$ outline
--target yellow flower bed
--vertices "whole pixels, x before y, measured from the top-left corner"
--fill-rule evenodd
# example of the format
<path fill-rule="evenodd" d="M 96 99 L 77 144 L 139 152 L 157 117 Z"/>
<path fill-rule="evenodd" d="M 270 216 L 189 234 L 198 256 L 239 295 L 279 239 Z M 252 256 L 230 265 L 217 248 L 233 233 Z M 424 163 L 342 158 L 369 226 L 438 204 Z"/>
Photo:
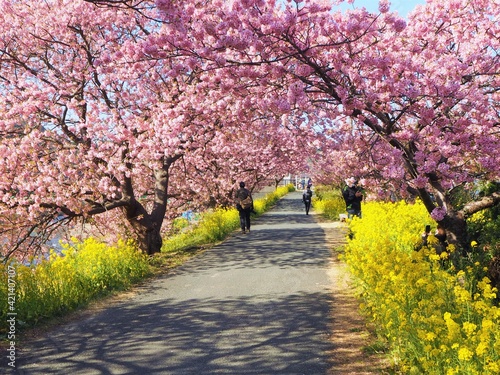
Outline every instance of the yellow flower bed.
<path fill-rule="evenodd" d="M 15 293 L 15 302 L 13 306 L 18 326 L 31 325 L 42 319 L 63 313 L 87 302 L 93 298 L 106 294 L 110 291 L 124 289 L 134 282 L 144 277 L 150 273 L 147 257 L 140 253 L 132 243 L 120 242 L 115 246 L 109 246 L 92 238 L 83 242 L 64 245 L 63 256 L 52 253 L 49 258 L 33 266 L 11 263 L 1 265 L 2 283 L 0 290 L 0 300 L 7 301 L 7 271 L 12 270 L 12 277 L 11 281 L 12 289 Z M 5 332 L 8 311 L 6 306 L 2 306 L 0 313 L 0 332 Z"/>
<path fill-rule="evenodd" d="M 319 213 L 326 218 L 330 220 L 339 220 L 339 214 L 346 213 L 346 206 L 340 190 L 331 190 L 331 188 L 326 186 L 317 186 L 314 193 L 312 200 L 312 206 L 315 212 Z"/>
<path fill-rule="evenodd" d="M 359 284 L 363 301 L 362 309 L 374 322 L 379 335 L 388 341 L 395 363 L 404 374 L 500 374 L 500 309 L 492 303 L 498 290 L 492 288 L 488 279 L 476 280 L 475 276 L 481 273 L 472 266 L 463 271 L 455 272 L 444 267 L 449 253 L 445 252 L 438 256 L 432 248 L 425 247 L 416 252 L 416 247 L 421 241 L 421 235 L 426 224 L 435 224 L 430 218 L 422 204 L 366 202 L 363 208 L 363 219 L 354 218 L 349 224 L 351 232 L 343 257 Z M 453 248 L 449 246 L 447 250 L 451 252 Z"/>

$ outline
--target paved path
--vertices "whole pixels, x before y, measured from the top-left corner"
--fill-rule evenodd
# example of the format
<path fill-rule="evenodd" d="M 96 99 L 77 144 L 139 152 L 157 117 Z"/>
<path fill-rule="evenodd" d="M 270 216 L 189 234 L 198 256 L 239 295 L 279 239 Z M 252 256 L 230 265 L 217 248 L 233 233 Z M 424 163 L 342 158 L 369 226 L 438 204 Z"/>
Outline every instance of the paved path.
<path fill-rule="evenodd" d="M 190 260 L 186 264 L 140 288 L 139 293 L 92 316 L 62 326 L 18 353 L 18 374 L 170 374 L 174 375 L 229 374 L 328 374 L 332 367 L 331 352 L 335 349 L 331 340 L 333 308 L 332 279 L 329 270 L 332 253 L 326 242 L 324 225 L 318 224 L 313 215 L 305 216 L 300 191 L 289 194 L 277 203 L 276 207 L 254 222 L 250 234 L 235 234 L 222 244 Z"/>

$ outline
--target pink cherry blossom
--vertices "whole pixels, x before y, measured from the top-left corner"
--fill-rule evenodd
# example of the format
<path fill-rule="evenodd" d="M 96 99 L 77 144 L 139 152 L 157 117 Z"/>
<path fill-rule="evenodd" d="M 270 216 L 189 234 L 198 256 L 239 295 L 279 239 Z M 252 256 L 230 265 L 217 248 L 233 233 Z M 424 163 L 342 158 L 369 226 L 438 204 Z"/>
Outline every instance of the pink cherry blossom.
<path fill-rule="evenodd" d="M 438 222 L 443 220 L 445 218 L 447 211 L 445 208 L 441 207 L 436 207 L 431 213 L 431 217 Z"/>

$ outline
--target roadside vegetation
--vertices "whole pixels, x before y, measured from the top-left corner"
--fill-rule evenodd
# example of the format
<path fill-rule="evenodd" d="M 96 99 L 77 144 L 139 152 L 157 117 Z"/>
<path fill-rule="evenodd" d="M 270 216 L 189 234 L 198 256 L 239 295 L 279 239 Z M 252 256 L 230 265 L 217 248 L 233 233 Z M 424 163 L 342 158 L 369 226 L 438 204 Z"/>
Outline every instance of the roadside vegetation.
<path fill-rule="evenodd" d="M 86 306 L 89 302 L 116 292 L 123 291 L 144 279 L 178 265 L 201 250 L 225 239 L 239 226 L 238 212 L 235 208 L 225 209 L 221 208 L 199 214 L 197 221 L 190 222 L 183 218 L 178 219 L 173 231 L 165 238 L 161 253 L 150 256 L 143 254 L 132 241 L 121 241 L 111 246 L 91 238 L 84 241 L 63 244 L 62 254 L 52 252 L 48 258 L 32 262 L 32 265 L 9 263 L 0 265 L 0 300 L 7 301 L 9 293 L 9 284 L 15 292 L 15 307 L 17 327 L 19 330 L 35 326 L 39 323 Z M 269 209 L 282 197 L 295 189 L 290 185 L 285 187 L 281 187 L 254 202 L 255 213 L 256 217 Z M 0 313 L 0 333 L 3 337 L 8 330 L 7 321 L 9 304 L 3 304 Z M 15 269 L 15 276 L 8 282 L 8 268 Z"/>
<path fill-rule="evenodd" d="M 337 189 L 332 189 L 331 187 L 320 185 L 315 187 L 314 193 L 312 201 L 312 205 L 315 211 L 320 214 L 324 217 L 330 220 L 338 220 L 340 214 L 345 213 L 345 203 L 342 196 L 341 191 Z"/>
<path fill-rule="evenodd" d="M 420 201 L 409 203 L 401 201 L 395 203 L 375 202 L 363 202 L 363 219 L 348 220 L 349 237 L 341 257 L 348 265 L 358 287 L 362 312 L 374 329 L 398 373 L 411 374 L 500 374 L 500 313 L 497 284 L 499 240 L 498 231 L 500 220 L 495 211 L 484 211 L 469 218 L 473 252 L 466 255 L 458 254 L 453 245 L 448 245 L 443 250 L 439 241 L 434 235 L 437 225 Z M 339 192 L 319 193 L 315 208 L 337 207 Z M 425 247 L 422 236 L 426 225 L 430 225 L 431 230 Z M 334 208 L 325 210 L 329 218 L 339 218 Z"/>

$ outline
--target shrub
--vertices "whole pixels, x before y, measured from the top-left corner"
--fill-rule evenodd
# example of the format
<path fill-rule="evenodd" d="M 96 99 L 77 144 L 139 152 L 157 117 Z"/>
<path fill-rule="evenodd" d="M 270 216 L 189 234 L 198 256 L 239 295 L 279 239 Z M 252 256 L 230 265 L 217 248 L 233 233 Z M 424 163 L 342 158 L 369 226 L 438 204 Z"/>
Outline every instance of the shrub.
<path fill-rule="evenodd" d="M 339 215 L 346 212 L 346 207 L 345 202 L 339 189 L 332 189 L 327 186 L 319 186 L 315 189 L 312 204 L 315 211 L 330 220 L 339 220 Z"/>
<path fill-rule="evenodd" d="M 314 197 L 313 196 L 312 205 L 315 211 L 322 215 L 326 218 L 330 220 L 339 220 L 339 215 L 346 212 L 345 202 L 342 198 L 336 197 L 324 200 L 320 200 Z"/>
<path fill-rule="evenodd" d="M 473 215 L 467 220 L 469 232 L 473 240 L 477 242 L 479 246 L 486 247 L 484 249 L 491 257 L 500 256 L 500 239 L 499 235 L 500 231 L 500 209 L 495 208 L 478 212 Z"/>

